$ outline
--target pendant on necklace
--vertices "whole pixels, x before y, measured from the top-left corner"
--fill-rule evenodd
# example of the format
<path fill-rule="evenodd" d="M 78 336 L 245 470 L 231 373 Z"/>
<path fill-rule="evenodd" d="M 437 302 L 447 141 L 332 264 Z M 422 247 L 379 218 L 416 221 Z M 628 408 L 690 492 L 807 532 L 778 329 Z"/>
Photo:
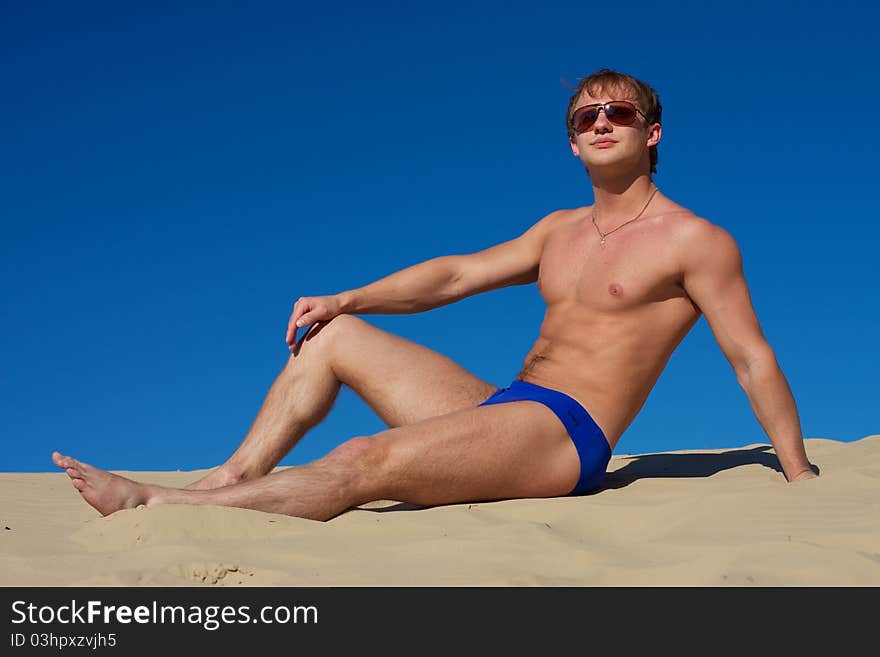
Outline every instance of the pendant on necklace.
<path fill-rule="evenodd" d="M 606 240 L 604 234 L 600 239 L 600 244 L 603 245 L 604 245 Z"/>

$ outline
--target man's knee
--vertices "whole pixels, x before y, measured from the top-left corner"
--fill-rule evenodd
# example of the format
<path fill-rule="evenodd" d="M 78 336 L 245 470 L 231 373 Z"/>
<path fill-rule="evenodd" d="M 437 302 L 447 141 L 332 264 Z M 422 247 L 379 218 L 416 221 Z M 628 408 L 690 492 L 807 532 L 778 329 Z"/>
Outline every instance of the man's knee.
<path fill-rule="evenodd" d="M 352 315 L 341 314 L 328 321 L 314 323 L 300 338 L 292 351 L 292 358 L 297 358 L 302 354 L 309 353 L 313 355 L 320 353 L 326 357 L 331 357 L 333 347 L 367 325 L 365 321 Z"/>
<path fill-rule="evenodd" d="M 345 478 L 355 495 L 361 497 L 377 483 L 381 481 L 388 459 L 387 449 L 385 443 L 372 437 L 358 436 L 347 441 L 338 446 L 325 456 L 324 461 L 345 472 Z"/>

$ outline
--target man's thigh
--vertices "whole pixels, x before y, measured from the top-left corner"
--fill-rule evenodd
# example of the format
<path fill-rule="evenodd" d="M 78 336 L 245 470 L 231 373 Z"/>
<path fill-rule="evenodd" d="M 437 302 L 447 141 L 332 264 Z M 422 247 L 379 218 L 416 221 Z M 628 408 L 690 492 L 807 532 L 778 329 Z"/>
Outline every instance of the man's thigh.
<path fill-rule="evenodd" d="M 516 401 L 462 410 L 381 432 L 372 437 L 381 455 L 382 466 L 374 479 L 376 489 L 366 491 L 366 497 L 429 505 L 470 501 L 530 497 L 565 496 L 576 486 L 580 472 L 580 462 L 577 451 L 563 424 L 549 408 L 536 401 Z"/>
<path fill-rule="evenodd" d="M 424 346 L 378 328 L 359 318 L 349 315 L 340 315 L 327 324 L 330 341 L 331 367 L 339 380 L 354 390 L 379 416 L 390 427 L 400 427 L 477 405 L 489 397 L 498 387 L 480 379 L 449 358 Z"/>

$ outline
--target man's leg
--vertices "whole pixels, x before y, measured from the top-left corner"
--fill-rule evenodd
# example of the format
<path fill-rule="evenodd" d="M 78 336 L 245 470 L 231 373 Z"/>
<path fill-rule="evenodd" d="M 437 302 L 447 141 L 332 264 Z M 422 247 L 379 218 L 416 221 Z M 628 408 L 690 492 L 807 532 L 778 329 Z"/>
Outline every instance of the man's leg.
<path fill-rule="evenodd" d="M 285 456 L 307 431 L 320 422 L 331 410 L 342 383 L 350 386 L 380 417 L 389 427 L 398 427 L 479 404 L 498 388 L 473 375 L 450 359 L 423 346 L 377 328 L 353 315 L 340 315 L 329 322 L 317 324 L 302 336 L 284 369 L 271 387 L 256 418 L 242 444 L 222 466 L 187 488 L 204 489 L 228 485 L 266 474 Z"/>
<path fill-rule="evenodd" d="M 580 465 L 578 454 L 562 423 L 549 408 L 535 401 L 518 401 L 458 411 L 348 441 L 319 460 L 231 486 L 201 491 L 172 489 L 134 482 L 59 454 L 52 455 L 57 466 L 64 468 L 86 501 L 104 515 L 141 504 L 152 505 L 174 503 L 234 506 L 325 521 L 352 507 L 374 500 L 385 499 L 428 505 L 509 498 L 563 496 L 572 490 L 578 480 Z"/>

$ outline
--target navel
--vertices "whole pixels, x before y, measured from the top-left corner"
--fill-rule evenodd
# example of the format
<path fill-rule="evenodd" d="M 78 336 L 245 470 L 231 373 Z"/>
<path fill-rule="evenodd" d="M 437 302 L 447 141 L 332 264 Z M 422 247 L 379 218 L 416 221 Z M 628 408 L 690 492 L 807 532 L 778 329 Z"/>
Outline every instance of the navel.
<path fill-rule="evenodd" d="M 623 289 L 621 285 L 617 283 L 613 283 L 609 285 L 608 292 L 613 296 L 619 297 L 623 295 Z"/>

